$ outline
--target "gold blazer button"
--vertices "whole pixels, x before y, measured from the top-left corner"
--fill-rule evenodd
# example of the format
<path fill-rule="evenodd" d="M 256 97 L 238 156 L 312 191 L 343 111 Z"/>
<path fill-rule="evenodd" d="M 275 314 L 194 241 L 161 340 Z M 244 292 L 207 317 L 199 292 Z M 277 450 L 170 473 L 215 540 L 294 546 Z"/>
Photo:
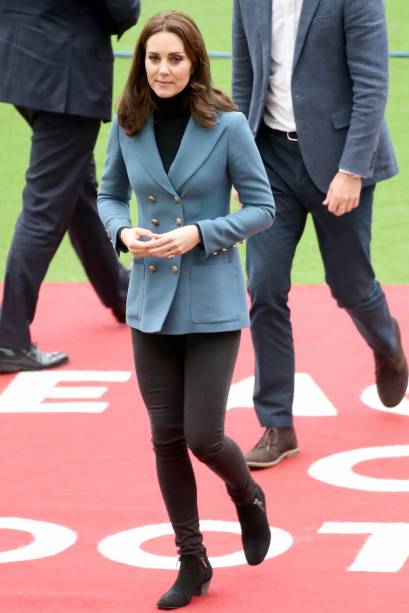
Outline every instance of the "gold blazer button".
<path fill-rule="evenodd" d="M 153 224 L 151 225 L 158 226 L 159 226 L 159 220 L 156 218 L 152 218 L 151 223 Z"/>
<path fill-rule="evenodd" d="M 178 217 L 179 218 L 176 218 L 175 222 L 177 226 L 181 226 L 183 223 L 182 219 Z"/>
<path fill-rule="evenodd" d="M 149 195 L 148 198 L 149 202 L 154 203 L 155 203 L 157 199 L 156 198 L 155 196 L 151 195 Z"/>
<path fill-rule="evenodd" d="M 170 269 L 173 274 L 179 273 L 177 272 L 179 271 L 178 266 L 174 265 L 173 265 Z"/>
<path fill-rule="evenodd" d="M 175 203 L 179 204 L 181 201 L 180 197 L 176 195 L 175 197 L 174 195 L 174 199 Z"/>
<path fill-rule="evenodd" d="M 148 269 L 150 272 L 155 273 L 157 270 L 157 266 L 153 265 L 150 265 L 149 264 Z"/>

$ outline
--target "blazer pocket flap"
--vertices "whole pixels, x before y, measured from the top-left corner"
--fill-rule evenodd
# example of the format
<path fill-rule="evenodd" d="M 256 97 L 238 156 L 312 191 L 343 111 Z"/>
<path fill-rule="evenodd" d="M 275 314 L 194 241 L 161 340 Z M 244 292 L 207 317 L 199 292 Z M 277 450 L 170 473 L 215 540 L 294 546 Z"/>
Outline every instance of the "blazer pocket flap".
<path fill-rule="evenodd" d="M 335 129 L 339 129 L 349 126 L 352 112 L 352 106 L 348 106 L 340 109 L 332 113 L 331 117 L 333 125 Z"/>

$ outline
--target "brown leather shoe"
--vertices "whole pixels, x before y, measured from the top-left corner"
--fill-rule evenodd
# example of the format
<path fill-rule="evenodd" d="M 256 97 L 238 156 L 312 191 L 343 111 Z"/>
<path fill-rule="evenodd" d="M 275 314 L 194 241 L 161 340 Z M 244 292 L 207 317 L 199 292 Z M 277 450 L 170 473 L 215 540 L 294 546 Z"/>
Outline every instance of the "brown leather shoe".
<path fill-rule="evenodd" d="M 394 353 L 389 356 L 381 356 L 375 353 L 375 364 L 376 368 L 375 373 L 377 389 L 379 397 L 384 406 L 389 407 L 393 407 L 399 404 L 404 397 L 408 387 L 408 364 L 402 347 L 400 331 L 398 322 L 392 317 L 398 342 L 398 347 Z"/>
<path fill-rule="evenodd" d="M 266 429 L 263 435 L 255 447 L 245 455 L 245 459 L 248 466 L 252 468 L 266 468 L 277 464 L 283 459 L 297 455 L 299 451 L 295 431 L 293 427 L 279 428 L 271 427 Z"/>

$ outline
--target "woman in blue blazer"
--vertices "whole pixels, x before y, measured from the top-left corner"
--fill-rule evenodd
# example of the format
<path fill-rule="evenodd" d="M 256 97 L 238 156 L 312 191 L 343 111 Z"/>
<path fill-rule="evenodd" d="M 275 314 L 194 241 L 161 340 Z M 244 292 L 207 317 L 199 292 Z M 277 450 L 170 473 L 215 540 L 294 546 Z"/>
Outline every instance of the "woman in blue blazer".
<path fill-rule="evenodd" d="M 267 554 L 270 537 L 263 492 L 251 476 L 239 447 L 223 434 L 226 402 L 239 346 L 240 330 L 249 324 L 244 279 L 236 243 L 270 226 L 274 217 L 274 202 L 263 164 L 244 116 L 235 111 L 229 98 L 211 85 L 209 62 L 202 37 L 195 23 L 186 15 L 172 11 L 158 14 L 149 20 L 138 40 L 131 70 L 110 135 L 98 202 L 100 216 L 117 251 L 130 251 L 134 257 L 127 303 L 127 322 L 131 326 L 136 370 L 139 386 L 150 417 L 159 483 L 179 548 L 180 570 L 175 584 L 158 602 L 158 608 L 175 608 L 188 604 L 193 596 L 205 592 L 212 575 L 199 527 L 195 481 L 188 449 L 222 478 L 235 505 L 241 526 L 244 551 L 249 564 L 259 564 Z M 237 188 L 243 207 L 237 212 L 229 214 L 231 184 Z M 132 227 L 128 203 L 133 189 L 138 203 L 138 227 Z"/>

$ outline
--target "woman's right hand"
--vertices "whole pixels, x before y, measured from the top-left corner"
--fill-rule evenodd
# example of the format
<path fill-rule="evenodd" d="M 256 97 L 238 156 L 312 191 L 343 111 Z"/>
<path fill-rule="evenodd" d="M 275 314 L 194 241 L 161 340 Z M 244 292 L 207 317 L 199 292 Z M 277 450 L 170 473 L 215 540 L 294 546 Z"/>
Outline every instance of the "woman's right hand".
<path fill-rule="evenodd" d="M 148 246 L 152 240 L 158 239 L 158 236 L 149 230 L 144 228 L 134 227 L 136 228 L 124 228 L 120 233 L 120 238 L 122 242 L 128 249 L 131 254 L 136 258 L 142 258 L 149 255 Z M 148 239 L 150 240 L 139 240 L 142 238 Z"/>

